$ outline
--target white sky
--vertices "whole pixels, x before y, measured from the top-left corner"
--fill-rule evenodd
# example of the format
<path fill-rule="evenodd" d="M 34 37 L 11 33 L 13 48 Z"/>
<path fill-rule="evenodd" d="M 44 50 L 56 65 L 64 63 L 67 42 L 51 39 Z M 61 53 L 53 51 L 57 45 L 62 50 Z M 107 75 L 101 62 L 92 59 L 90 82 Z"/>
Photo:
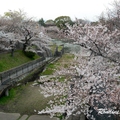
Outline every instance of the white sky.
<path fill-rule="evenodd" d="M 3 15 L 5 11 L 6 12 L 10 10 L 18 10 L 20 9 L 27 13 L 27 14 L 29 17 L 33 17 L 37 19 L 43 18 L 44 20 L 53 19 L 53 20 L 59 16 L 65 16 L 63 15 L 70 16 L 73 20 L 76 17 L 80 19 L 96 20 L 96 17 L 100 15 L 108 6 L 109 8 L 109 3 L 111 3 L 114 1 L 112 0 L 1 0 L 0 5 L 1 3 L 0 10 L 0 15 Z"/>

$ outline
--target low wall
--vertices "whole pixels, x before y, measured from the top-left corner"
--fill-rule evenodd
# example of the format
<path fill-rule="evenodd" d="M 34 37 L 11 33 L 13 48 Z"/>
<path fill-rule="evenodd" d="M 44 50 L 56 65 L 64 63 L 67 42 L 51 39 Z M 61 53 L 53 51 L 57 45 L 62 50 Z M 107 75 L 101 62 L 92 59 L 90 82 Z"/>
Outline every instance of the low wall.
<path fill-rule="evenodd" d="M 56 57 L 61 57 L 64 52 L 63 48 L 60 52 L 61 54 L 58 56 L 49 57 L 45 58 L 45 57 L 29 62 L 20 66 L 18 66 L 9 70 L 2 72 L 0 72 L 0 96 L 2 95 L 4 91 L 8 91 L 7 89 L 12 86 L 16 84 L 17 82 L 22 80 L 34 70 L 35 70 L 38 72 L 34 74 L 31 79 L 35 78 L 40 70 L 42 70 L 44 66 L 48 64 L 56 59 Z"/>
<path fill-rule="evenodd" d="M 9 84 L 10 82 L 19 81 L 20 80 L 28 74 L 33 70 L 36 68 L 40 67 L 41 66 L 46 62 L 46 59 L 43 58 L 41 58 L 30 62 L 17 67 L 4 72 L 0 72 L 0 85 Z M 47 59 L 48 61 L 50 58 Z"/>
<path fill-rule="evenodd" d="M 53 59 L 53 57 L 46 58 L 46 60 L 43 56 L 43 58 L 38 59 L 27 63 L 20 66 L 18 66 L 15 68 L 2 72 L 0 72 L 0 85 L 11 84 L 13 82 L 19 81 L 20 80 L 24 77 L 27 76 L 30 72 L 36 68 L 40 67 L 44 64 L 48 62 L 48 61 Z M 55 56 L 54 57 L 62 56 L 63 53 L 64 55 L 64 46 L 63 49 L 60 51 L 59 52 L 57 51 Z"/>

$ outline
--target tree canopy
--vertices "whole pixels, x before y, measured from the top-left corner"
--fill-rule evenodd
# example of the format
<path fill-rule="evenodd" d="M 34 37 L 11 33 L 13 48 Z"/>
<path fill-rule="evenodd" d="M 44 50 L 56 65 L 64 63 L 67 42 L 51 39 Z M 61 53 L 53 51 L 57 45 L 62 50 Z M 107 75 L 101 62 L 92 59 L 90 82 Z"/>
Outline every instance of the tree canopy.
<path fill-rule="evenodd" d="M 0 40 L 2 44 L 3 44 L 3 42 L 6 43 L 4 42 L 8 41 L 8 44 L 6 44 L 7 46 L 4 45 L 5 46 L 1 45 L 3 51 L 3 48 L 4 48 L 4 50 L 11 49 L 12 49 L 10 44 L 14 42 L 15 43 L 19 42 L 23 44 L 23 51 L 25 52 L 27 50 L 33 50 L 33 52 L 36 52 L 36 50 L 31 49 L 27 49 L 27 47 L 36 48 L 31 46 L 35 45 L 39 50 L 43 50 L 43 48 L 47 48 L 48 50 L 47 44 L 48 40 L 50 40 L 49 38 L 44 35 L 44 36 L 44 37 L 42 36 L 40 35 L 41 31 L 43 34 L 45 34 L 45 32 L 43 28 L 44 27 L 42 27 L 38 24 L 39 23 L 35 21 L 30 18 L 27 18 L 24 12 L 20 10 L 18 11 L 11 11 L 5 12 L 5 14 L 4 16 L 0 18 L 0 23 L 1 27 L 0 25 L 1 35 L 1 40 Z M 40 44 L 37 44 L 37 47 L 35 43 L 36 42 Z M 3 40 L 2 42 L 3 38 L 7 40 L 4 41 Z M 45 37 L 44 42 L 43 39 Z M 46 42 L 45 40 L 46 38 Z"/>
<path fill-rule="evenodd" d="M 65 24 L 68 23 L 72 25 L 73 23 L 70 17 L 68 16 L 60 16 L 58 17 L 54 20 L 54 21 L 57 27 L 61 29 L 66 29 L 67 28 Z"/>
<path fill-rule="evenodd" d="M 41 26 L 45 26 L 45 22 L 43 18 L 41 18 L 38 22 Z"/>

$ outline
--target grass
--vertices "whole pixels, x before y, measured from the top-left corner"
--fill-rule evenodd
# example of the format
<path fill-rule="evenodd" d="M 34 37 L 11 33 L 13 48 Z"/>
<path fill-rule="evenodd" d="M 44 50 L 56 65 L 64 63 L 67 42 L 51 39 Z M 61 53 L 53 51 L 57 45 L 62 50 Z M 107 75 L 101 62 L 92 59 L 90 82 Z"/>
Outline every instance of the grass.
<path fill-rule="evenodd" d="M 65 76 L 61 76 L 57 79 L 59 79 L 59 82 L 64 82 L 65 78 Z"/>
<path fill-rule="evenodd" d="M 3 108 L 5 112 L 16 112 L 21 114 L 22 115 L 27 114 L 29 115 L 34 114 L 38 114 L 33 111 L 35 110 L 42 110 L 49 106 L 49 104 L 46 104 L 50 101 L 48 100 L 54 100 L 54 96 L 53 96 L 46 98 L 39 92 L 41 91 L 39 87 L 40 86 L 36 86 L 32 87 L 33 82 L 29 82 L 28 84 L 12 88 L 10 91 L 10 96 L 7 97 L 5 96 L 1 98 L 0 99 L 0 106 L 2 110 Z M 75 57 L 71 54 L 64 54 L 59 60 L 53 63 L 49 63 L 51 64 L 47 65 L 46 70 L 41 74 L 50 74 L 50 76 L 53 72 L 64 64 L 64 61 L 69 67 L 69 61 L 70 61 Z M 62 82 L 64 81 L 66 76 L 57 76 L 50 80 L 59 80 L 57 81 Z M 60 119 L 62 119 L 62 115 L 58 115 Z M 63 97 L 65 96 L 60 96 Z"/>
<path fill-rule="evenodd" d="M 58 61 L 54 63 L 51 63 L 45 67 L 47 68 L 39 75 L 52 75 L 56 70 L 60 69 L 61 65 L 65 67 L 63 68 L 68 68 L 69 67 L 69 63 L 74 57 L 74 55 L 72 54 L 63 54 L 63 55 Z"/>
<path fill-rule="evenodd" d="M 54 70 L 52 69 L 47 68 L 46 70 L 41 73 L 41 75 L 49 75 L 53 74 Z"/>
<path fill-rule="evenodd" d="M 54 54 L 54 53 L 56 49 L 56 44 L 52 44 L 54 45 L 51 45 L 51 50 L 53 54 Z"/>
<path fill-rule="evenodd" d="M 40 74 L 43 75 L 49 75 L 53 74 L 54 71 L 56 67 L 55 64 L 51 63 L 48 65 L 47 65 L 46 69 Z"/>
<path fill-rule="evenodd" d="M 63 56 L 64 61 L 65 60 L 69 60 L 74 59 L 74 54 L 65 54 L 67 55 Z"/>
<path fill-rule="evenodd" d="M 0 105 L 4 105 L 14 98 L 16 94 L 16 91 L 13 87 L 11 90 L 10 88 L 9 95 L 10 96 L 6 96 L 0 97 Z"/>
<path fill-rule="evenodd" d="M 55 69 L 55 64 L 53 63 L 51 63 L 47 66 L 50 68 Z"/>
<path fill-rule="evenodd" d="M 7 103 L 13 100 L 14 102 L 14 98 L 19 95 L 19 93 L 23 91 L 25 87 L 26 86 L 18 86 L 11 88 L 9 91 L 9 96 L 4 96 L 0 97 L 0 105 L 4 105 L 9 104 Z"/>
<path fill-rule="evenodd" d="M 63 48 L 63 46 L 58 46 L 58 51 L 61 51 Z"/>
<path fill-rule="evenodd" d="M 54 55 L 57 45 L 55 44 L 54 44 L 52 45 L 51 46 L 51 50 Z M 58 46 L 58 51 L 61 51 L 63 47 L 64 46 L 59 45 L 61 46 Z"/>
<path fill-rule="evenodd" d="M 14 56 L 12 57 L 10 53 L 2 54 L 0 54 L 0 72 L 2 72 L 8 70 L 12 68 L 23 64 L 31 61 L 39 58 L 38 54 L 37 56 L 36 54 L 35 57 L 33 59 L 26 57 L 22 51 L 20 50 L 18 50 L 14 52 Z"/>
<path fill-rule="evenodd" d="M 10 96 L 6 97 L 1 97 L 0 100 L 0 108 L 4 110 L 4 112 L 20 113 L 22 115 L 26 114 L 29 115 L 33 114 L 37 114 L 38 113 L 33 111 L 36 110 L 36 111 L 46 109 L 44 108 L 49 107 L 48 103 L 49 101 L 54 99 L 54 96 L 53 96 L 46 98 L 40 93 L 40 87 L 38 86 L 34 86 L 33 88 L 32 84 L 35 82 L 29 82 L 28 84 L 24 85 L 18 86 L 10 90 L 11 92 Z"/>
<path fill-rule="evenodd" d="M 60 82 L 65 82 L 63 81 L 67 78 L 64 76 L 60 76 L 56 77 L 49 78 L 52 80 L 58 80 Z"/>

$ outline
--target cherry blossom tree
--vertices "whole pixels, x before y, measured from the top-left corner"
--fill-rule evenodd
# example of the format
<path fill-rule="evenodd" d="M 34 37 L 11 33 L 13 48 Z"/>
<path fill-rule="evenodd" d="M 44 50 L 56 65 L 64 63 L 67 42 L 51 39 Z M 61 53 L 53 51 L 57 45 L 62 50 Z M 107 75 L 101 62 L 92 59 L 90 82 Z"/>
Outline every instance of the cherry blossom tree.
<path fill-rule="evenodd" d="M 55 101 L 50 101 L 51 105 L 50 105 L 52 109 L 48 108 L 45 110 L 39 112 L 39 114 L 44 113 L 50 113 L 54 115 L 56 112 L 67 113 L 68 116 L 72 115 L 70 114 L 75 114 L 73 115 L 84 113 L 87 117 L 88 119 L 93 120 L 97 119 L 98 115 L 102 119 L 103 115 L 101 115 L 101 109 L 103 109 L 103 114 L 110 113 L 105 117 L 110 118 L 115 120 L 116 114 L 120 114 L 120 80 L 120 57 L 119 59 L 120 51 L 120 43 L 119 41 L 120 31 L 117 29 L 110 31 L 106 25 L 96 24 L 98 25 L 84 24 L 86 25 L 79 24 L 79 22 L 76 23 L 78 24 L 72 25 L 74 26 L 67 25 L 68 29 L 65 34 L 69 39 L 73 39 L 74 40 L 74 44 L 78 44 L 90 51 L 91 51 L 91 55 L 89 56 L 84 57 L 83 55 L 76 54 L 76 59 L 73 63 L 69 69 L 61 68 L 61 70 L 57 71 L 57 75 L 61 75 L 68 74 L 72 77 L 68 80 L 63 83 L 59 83 L 59 81 L 58 81 L 55 86 L 54 82 L 47 83 L 43 84 L 46 86 L 40 88 L 42 88 L 43 89 L 45 96 L 51 95 L 55 95 L 56 96 L 54 100 Z M 94 114 L 96 112 L 97 116 Z M 62 97 L 57 97 L 60 96 Z M 110 112 L 113 111 L 115 112 Z"/>
<path fill-rule="evenodd" d="M 120 62 L 119 64 L 120 58 L 119 59 L 120 51 L 120 47 L 119 38 L 120 32 L 117 28 L 113 31 L 109 31 L 109 29 L 104 25 L 99 24 L 95 26 L 89 24 L 85 25 L 80 25 L 82 24 L 77 23 L 74 27 L 68 26 L 69 29 L 68 34 L 69 37 L 75 40 L 75 43 L 79 44 L 89 50 L 95 55 L 98 55 L 95 57 L 91 57 L 89 61 L 87 66 L 82 70 L 80 66 L 80 70 L 83 72 L 84 71 L 86 72 L 84 73 L 86 77 L 82 80 L 87 81 L 87 82 L 90 87 L 89 89 L 87 90 L 91 92 L 91 96 L 88 96 L 91 98 L 88 98 L 90 103 L 90 106 L 93 106 L 96 111 L 100 107 L 100 103 L 104 108 L 113 110 L 115 109 L 111 107 L 113 106 L 120 106 L 119 101 L 120 103 L 120 99 L 119 97 L 120 93 L 119 88 L 120 90 L 120 86 L 117 84 L 119 80 L 120 70 Z M 100 56 L 102 57 L 98 59 L 98 56 Z M 102 60 L 99 64 L 100 59 L 102 59 Z M 117 110 L 120 110 L 120 108 L 118 107 Z M 78 63 L 78 67 L 80 64 L 81 63 Z M 91 85 L 90 86 L 91 83 L 90 82 L 94 83 Z M 113 64 L 113 68 L 112 66 Z M 114 93 L 114 97 L 113 95 Z"/>
<path fill-rule="evenodd" d="M 119 23 L 120 19 L 120 1 L 116 0 L 111 4 L 110 5 L 108 9 L 107 8 L 106 17 L 106 24 L 109 30 L 115 30 L 116 28 L 120 30 L 120 24 L 119 26 L 120 21 Z"/>
<path fill-rule="evenodd" d="M 10 36 L 10 34 L 9 35 L 9 39 L 11 37 L 13 38 L 11 40 L 13 44 L 13 40 L 15 42 L 19 42 L 23 44 L 23 52 L 29 51 L 36 52 L 38 52 L 35 50 L 38 49 L 39 49 L 39 51 L 44 49 L 48 49 L 48 41 L 51 39 L 46 35 L 42 36 L 40 35 L 41 33 L 45 34 L 45 31 L 43 27 L 42 27 L 36 22 L 30 18 L 31 19 L 26 18 L 25 14 L 24 12 L 20 10 L 21 11 L 12 11 L 6 12 L 4 17 L 1 19 L 1 23 L 2 23 L 0 28 L 7 34 L 7 33 L 13 33 L 12 34 L 12 36 Z M 3 20 L 8 21 L 4 23 Z M 36 47 L 33 46 L 37 45 Z M 40 43 L 38 44 L 35 43 Z M 38 46 L 39 44 L 39 48 Z M 35 49 L 33 48 L 37 48 Z M 44 41 L 43 39 L 44 38 Z"/>
<path fill-rule="evenodd" d="M 14 33 L 5 33 L 4 31 L 0 31 L 0 50 L 1 52 L 9 50 L 11 51 L 11 56 L 13 56 L 15 47 L 17 42 L 19 41 L 15 38 Z"/>
<path fill-rule="evenodd" d="M 43 89 L 43 93 L 46 97 L 54 95 L 54 100 L 49 102 L 51 108 L 48 108 L 45 110 L 37 112 L 40 114 L 45 113 L 49 113 L 53 115 L 57 113 L 61 113 L 62 115 L 66 110 L 68 117 L 72 114 L 75 114 L 73 115 L 84 113 L 88 118 L 92 115 L 89 112 L 89 107 L 93 107 L 99 114 L 99 110 L 101 107 L 107 109 L 115 110 L 119 110 L 118 106 L 120 101 L 119 94 L 120 96 L 120 90 L 119 92 L 120 87 L 117 83 L 119 82 L 119 75 L 118 71 L 120 68 L 117 64 L 117 63 L 112 62 L 112 63 L 107 61 L 107 59 L 100 56 L 94 57 L 89 56 L 85 57 L 78 54 L 76 60 L 72 63 L 70 68 L 67 69 L 62 67 L 61 70 L 57 71 L 55 74 L 55 76 L 67 75 L 72 76 L 68 78 L 70 79 L 66 79 L 64 83 L 62 83 L 58 81 L 57 80 L 55 85 L 54 82 L 45 82 L 44 85 L 39 86 Z M 112 67 L 110 66 L 113 65 Z M 114 67 L 115 64 L 116 66 Z"/>
<path fill-rule="evenodd" d="M 75 42 L 75 43 L 80 45 L 90 50 L 94 53 L 98 55 L 100 55 L 104 57 L 108 58 L 113 61 L 118 62 L 119 60 L 120 59 L 116 57 L 116 58 L 112 56 L 114 54 L 115 55 L 119 54 L 120 48 L 119 43 L 118 45 L 119 41 L 119 38 L 120 34 L 119 30 L 109 31 L 109 29 L 104 25 L 99 24 L 95 26 L 93 26 L 89 24 L 82 25 L 78 23 L 73 26 L 73 27 L 68 25 L 69 30 L 67 30 L 68 36 L 76 41 Z"/>

